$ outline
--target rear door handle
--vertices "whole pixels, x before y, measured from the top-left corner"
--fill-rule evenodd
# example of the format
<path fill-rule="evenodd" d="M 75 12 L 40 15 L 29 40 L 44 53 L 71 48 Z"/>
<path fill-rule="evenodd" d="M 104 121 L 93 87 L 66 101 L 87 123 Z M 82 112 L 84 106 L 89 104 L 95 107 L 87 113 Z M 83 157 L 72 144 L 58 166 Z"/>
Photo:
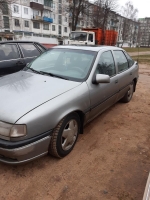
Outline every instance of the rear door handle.
<path fill-rule="evenodd" d="M 24 63 L 20 61 L 19 61 L 15 64 L 19 65 L 23 65 Z"/>
<path fill-rule="evenodd" d="M 118 83 L 118 80 L 115 80 L 115 83 Z"/>
<path fill-rule="evenodd" d="M 130 72 L 130 75 L 132 75 L 132 72 Z"/>

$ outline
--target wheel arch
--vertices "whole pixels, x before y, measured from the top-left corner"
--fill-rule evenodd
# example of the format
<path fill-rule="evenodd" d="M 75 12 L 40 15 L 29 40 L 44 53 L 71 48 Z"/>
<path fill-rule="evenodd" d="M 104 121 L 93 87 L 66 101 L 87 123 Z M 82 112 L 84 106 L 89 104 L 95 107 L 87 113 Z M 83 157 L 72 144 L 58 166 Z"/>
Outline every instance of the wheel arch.
<path fill-rule="evenodd" d="M 82 111 L 78 110 L 76 110 L 75 113 L 77 113 L 79 116 L 81 122 L 80 127 L 80 134 L 83 134 L 83 129 L 84 125 L 85 115 Z"/>
<path fill-rule="evenodd" d="M 75 113 L 79 116 L 81 124 L 80 125 L 80 134 L 83 134 L 83 130 L 85 118 L 85 114 L 80 110 L 76 110 L 72 111 L 68 113 L 63 117 L 62 118 L 60 121 L 64 118 L 67 117 L 67 116 L 72 114 Z"/>

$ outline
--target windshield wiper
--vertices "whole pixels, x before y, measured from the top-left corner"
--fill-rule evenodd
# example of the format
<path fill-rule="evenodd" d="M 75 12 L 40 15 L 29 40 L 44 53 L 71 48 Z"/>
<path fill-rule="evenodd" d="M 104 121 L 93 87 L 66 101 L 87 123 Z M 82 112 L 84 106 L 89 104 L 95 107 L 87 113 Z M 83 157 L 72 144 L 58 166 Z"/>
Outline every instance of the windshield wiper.
<path fill-rule="evenodd" d="M 60 78 L 66 80 L 70 80 L 66 78 L 52 73 L 48 72 L 46 72 L 40 71 L 40 74 L 43 74 L 44 76 L 44 74 L 54 77 Z"/>
<path fill-rule="evenodd" d="M 26 66 L 26 68 L 38 74 L 42 74 L 42 73 L 32 68 Z"/>

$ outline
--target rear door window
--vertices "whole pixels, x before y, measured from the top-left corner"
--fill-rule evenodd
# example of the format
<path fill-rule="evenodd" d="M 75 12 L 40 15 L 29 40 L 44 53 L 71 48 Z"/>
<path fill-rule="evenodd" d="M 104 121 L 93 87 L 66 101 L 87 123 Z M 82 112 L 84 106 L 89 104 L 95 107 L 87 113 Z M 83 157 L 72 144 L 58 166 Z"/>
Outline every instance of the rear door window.
<path fill-rule="evenodd" d="M 129 65 L 129 67 L 132 67 L 134 63 L 134 59 L 133 61 L 132 59 L 128 54 L 127 52 L 124 52 L 127 58 Z"/>
<path fill-rule="evenodd" d="M 0 61 L 7 60 L 15 59 L 19 59 L 20 57 L 17 47 L 17 45 L 15 44 L 1 44 L 0 47 Z"/>
<path fill-rule="evenodd" d="M 114 52 L 114 55 L 117 63 L 118 69 L 118 73 L 119 73 L 128 69 L 128 63 L 127 59 L 122 51 L 120 50 L 117 51 L 116 49 Z"/>
<path fill-rule="evenodd" d="M 40 55 L 40 53 L 34 45 L 29 43 L 28 45 L 28 43 L 24 44 L 26 43 L 22 43 L 20 44 L 19 44 L 22 50 L 24 57 L 35 57 Z"/>

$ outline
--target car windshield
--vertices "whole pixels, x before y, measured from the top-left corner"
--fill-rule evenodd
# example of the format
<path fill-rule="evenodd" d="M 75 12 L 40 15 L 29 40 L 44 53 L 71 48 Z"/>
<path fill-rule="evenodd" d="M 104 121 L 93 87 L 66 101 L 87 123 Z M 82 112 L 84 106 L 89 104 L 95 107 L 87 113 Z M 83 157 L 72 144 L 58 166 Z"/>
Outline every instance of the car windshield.
<path fill-rule="evenodd" d="M 70 35 L 70 40 L 75 40 L 82 41 L 86 41 L 87 39 L 87 33 L 81 32 L 72 32 Z"/>
<path fill-rule="evenodd" d="M 76 81 L 80 81 L 80 82 L 86 79 L 88 75 L 95 57 L 96 56 L 96 52 L 92 51 L 81 50 L 65 49 L 56 49 L 54 48 L 44 53 L 33 61 L 28 66 L 25 70 L 30 70 L 35 71 L 44 74 L 52 76 L 57 76 L 58 78 L 62 78 L 71 80 Z"/>

